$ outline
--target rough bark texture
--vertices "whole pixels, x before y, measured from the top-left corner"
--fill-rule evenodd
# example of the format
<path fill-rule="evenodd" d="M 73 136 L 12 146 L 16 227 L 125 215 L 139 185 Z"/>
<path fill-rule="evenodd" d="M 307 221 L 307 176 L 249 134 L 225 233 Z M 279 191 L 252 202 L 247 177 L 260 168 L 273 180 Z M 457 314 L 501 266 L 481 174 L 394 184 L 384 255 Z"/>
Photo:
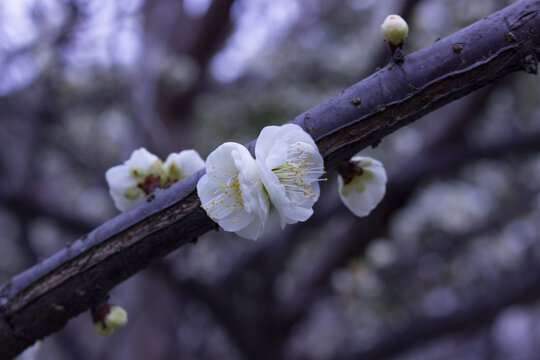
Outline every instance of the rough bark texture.
<path fill-rule="evenodd" d="M 408 56 L 402 65 L 391 64 L 342 92 L 341 94 L 299 115 L 294 121 L 305 129 L 314 137 L 325 160 L 326 167 L 330 169 L 362 149 L 376 143 L 385 136 L 429 112 L 509 73 L 520 70 L 536 74 L 536 64 L 540 54 L 540 1 L 522 0 L 454 34 Z M 111 288 L 166 254 L 216 227 L 199 207 L 200 203 L 194 189 L 202 172 L 157 193 L 151 201 L 112 219 L 42 262 L 12 278 L 10 282 L 0 287 L 0 359 L 9 359 L 37 340 L 58 330 L 72 317 L 86 310 L 104 297 Z M 254 141 L 248 146 L 253 150 Z"/>

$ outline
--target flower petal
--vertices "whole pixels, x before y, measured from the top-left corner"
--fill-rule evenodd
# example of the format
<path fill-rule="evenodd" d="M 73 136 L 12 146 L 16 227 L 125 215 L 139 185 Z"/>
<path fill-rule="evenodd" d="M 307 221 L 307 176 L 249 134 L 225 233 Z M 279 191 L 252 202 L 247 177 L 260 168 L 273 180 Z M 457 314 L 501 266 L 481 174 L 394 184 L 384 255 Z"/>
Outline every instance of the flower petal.
<path fill-rule="evenodd" d="M 244 151 L 248 153 L 250 158 L 251 156 L 247 150 L 243 145 L 237 143 L 231 142 L 226 142 L 221 145 L 208 155 L 205 165 L 207 172 L 217 169 L 219 169 L 233 173 L 234 172 L 238 172 L 238 169 L 234 159 L 231 155 L 231 151 L 236 151 L 241 154 L 245 154 Z"/>
<path fill-rule="evenodd" d="M 163 172 L 161 161 L 157 156 L 149 152 L 144 148 L 139 148 L 132 153 L 129 159 L 122 164 L 108 169 L 105 175 L 109 187 L 109 191 L 117 209 L 125 212 L 140 202 L 144 200 L 145 192 L 137 185 L 146 179 L 149 174 L 161 176 Z"/>
<path fill-rule="evenodd" d="M 338 174 L 338 188 L 340 197 L 349 210 L 357 216 L 361 217 L 369 215 L 382 199 L 385 195 L 387 178 L 386 172 L 381 162 L 371 158 L 356 156 L 350 159 L 357 163 L 363 170 L 362 174 L 355 177 L 352 181 L 345 185 L 342 177 Z"/>
<path fill-rule="evenodd" d="M 255 240 L 261 235 L 268 218 L 269 204 L 256 169 L 255 161 L 247 149 L 239 144 L 230 142 L 221 145 L 208 156 L 206 163 L 207 172 L 199 181 L 197 185 L 197 191 L 203 207 L 209 216 L 225 230 L 235 232 L 241 236 Z"/>
<path fill-rule="evenodd" d="M 130 158 L 124 163 L 130 166 L 140 167 L 146 170 L 150 169 L 158 161 L 162 161 L 158 157 L 150 152 L 144 148 L 139 148 L 133 152 Z"/>
<path fill-rule="evenodd" d="M 144 200 L 144 193 L 137 186 L 137 180 L 132 177 L 129 172 L 129 166 L 124 164 L 112 167 L 106 171 L 105 175 L 109 188 L 109 192 L 117 209 L 123 212 L 131 208 L 140 202 Z M 133 189 L 127 197 L 126 192 L 129 189 Z"/>
<path fill-rule="evenodd" d="M 282 126 L 269 126 L 264 128 L 259 135 L 255 148 L 257 167 L 261 179 L 269 195 L 270 199 L 279 212 L 282 228 L 287 224 L 306 220 L 313 214 L 312 207 L 319 197 L 319 177 L 324 173 L 323 160 L 311 136 L 296 124 L 287 124 Z"/>
<path fill-rule="evenodd" d="M 267 156 L 264 160 L 265 164 L 268 169 L 273 169 L 284 163 L 287 159 L 288 144 L 278 138 L 269 150 Z"/>
<path fill-rule="evenodd" d="M 204 160 L 200 156 L 197 151 L 191 149 L 189 150 L 184 150 L 178 153 L 171 153 L 167 158 L 163 166 L 170 180 L 175 181 L 182 179 L 191 175 L 199 171 L 200 170 L 204 169 L 205 165 Z"/>

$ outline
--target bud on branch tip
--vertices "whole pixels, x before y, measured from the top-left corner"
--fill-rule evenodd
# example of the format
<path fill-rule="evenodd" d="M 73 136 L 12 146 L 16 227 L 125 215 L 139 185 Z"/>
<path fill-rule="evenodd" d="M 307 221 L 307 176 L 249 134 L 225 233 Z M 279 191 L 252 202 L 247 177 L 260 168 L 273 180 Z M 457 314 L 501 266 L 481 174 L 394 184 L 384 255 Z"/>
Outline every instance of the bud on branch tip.
<path fill-rule="evenodd" d="M 381 32 L 385 40 L 389 43 L 393 45 L 398 46 L 402 45 L 408 34 L 408 27 L 407 23 L 401 16 L 397 15 L 389 15 L 384 21 L 381 26 Z"/>
<path fill-rule="evenodd" d="M 398 15 L 389 15 L 384 21 L 381 26 L 381 33 L 388 45 L 391 52 L 392 57 L 392 61 L 397 64 L 403 63 L 404 59 L 402 51 L 403 44 L 408 34 L 408 26 L 406 22 L 403 18 Z"/>

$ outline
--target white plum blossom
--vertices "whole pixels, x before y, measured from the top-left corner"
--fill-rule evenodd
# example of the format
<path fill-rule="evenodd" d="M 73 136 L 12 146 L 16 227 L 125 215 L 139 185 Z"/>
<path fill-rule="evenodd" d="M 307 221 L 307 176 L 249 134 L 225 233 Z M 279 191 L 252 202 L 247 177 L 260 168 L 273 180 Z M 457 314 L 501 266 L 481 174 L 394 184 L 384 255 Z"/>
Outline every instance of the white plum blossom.
<path fill-rule="evenodd" d="M 157 180 L 159 186 L 159 180 L 164 172 L 161 160 L 155 155 L 151 153 L 144 148 L 139 148 L 133 152 L 131 156 L 124 164 L 112 167 L 105 174 L 106 179 L 109 186 L 109 191 L 112 198 L 117 209 L 121 211 L 126 211 L 145 199 L 146 191 L 152 187 Z M 146 182 L 147 186 L 144 186 Z"/>
<path fill-rule="evenodd" d="M 151 193 L 156 189 L 166 187 L 177 181 L 182 179 L 204 168 L 204 162 L 195 150 L 185 150 L 179 153 L 171 153 L 164 164 L 157 156 L 149 152 L 145 148 L 141 148 L 134 151 L 129 159 L 124 164 L 112 167 L 105 174 L 111 196 L 117 209 L 121 211 L 126 211 L 142 201 Z"/>
<path fill-rule="evenodd" d="M 178 153 L 173 153 L 169 154 L 163 166 L 165 172 L 169 181 L 174 182 L 189 176 L 201 170 L 205 167 L 205 163 L 196 150 L 191 149 L 187 150 L 184 150 Z"/>
<path fill-rule="evenodd" d="M 366 216 L 374 209 L 384 196 L 386 189 L 387 175 L 382 163 L 380 161 L 368 157 L 354 156 L 347 162 L 338 167 L 338 180 L 339 194 L 346 207 L 357 216 L 361 217 Z"/>
<path fill-rule="evenodd" d="M 227 142 L 221 145 L 210 154 L 206 161 L 206 174 L 202 176 L 197 185 L 197 191 L 203 208 L 211 219 L 216 222 L 226 231 L 234 232 L 243 237 L 255 240 L 261 236 L 268 219 L 269 207 L 269 202 L 258 174 L 255 161 L 249 152 L 243 145 L 231 142 Z"/>
<path fill-rule="evenodd" d="M 282 126 L 267 126 L 260 133 L 255 148 L 257 170 L 272 203 L 279 211 L 281 226 L 307 220 L 313 213 L 312 207 L 318 199 L 320 191 L 318 181 L 325 180 L 318 178 L 325 173 L 323 160 L 313 139 L 300 126 L 293 124 L 286 124 Z"/>

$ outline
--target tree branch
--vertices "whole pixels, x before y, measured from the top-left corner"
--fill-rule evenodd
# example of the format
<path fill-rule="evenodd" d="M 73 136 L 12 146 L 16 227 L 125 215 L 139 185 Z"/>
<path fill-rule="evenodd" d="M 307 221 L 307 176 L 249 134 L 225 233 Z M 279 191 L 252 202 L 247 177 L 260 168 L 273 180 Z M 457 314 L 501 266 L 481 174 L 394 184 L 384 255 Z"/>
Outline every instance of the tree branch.
<path fill-rule="evenodd" d="M 523 70 L 534 74 L 540 51 L 540 1 L 522 0 L 454 34 L 408 56 L 402 66 L 390 65 L 351 87 L 339 95 L 298 116 L 294 122 L 300 125 L 314 137 L 329 170 L 369 145 L 376 144 L 383 137 L 429 112 L 511 72 Z M 110 289 L 154 261 L 182 245 L 217 227 L 199 207 L 200 203 L 194 190 L 202 172 L 157 193 L 153 201 L 114 218 L 51 257 L 18 275 L 0 289 L 0 359 L 9 359 L 37 340 L 60 329 L 68 319 L 89 308 L 107 294 Z M 458 53 L 453 50 L 456 43 L 461 44 L 462 50 Z M 356 97 L 362 102 L 359 106 L 352 104 Z M 253 150 L 254 141 L 248 146 Z"/>

